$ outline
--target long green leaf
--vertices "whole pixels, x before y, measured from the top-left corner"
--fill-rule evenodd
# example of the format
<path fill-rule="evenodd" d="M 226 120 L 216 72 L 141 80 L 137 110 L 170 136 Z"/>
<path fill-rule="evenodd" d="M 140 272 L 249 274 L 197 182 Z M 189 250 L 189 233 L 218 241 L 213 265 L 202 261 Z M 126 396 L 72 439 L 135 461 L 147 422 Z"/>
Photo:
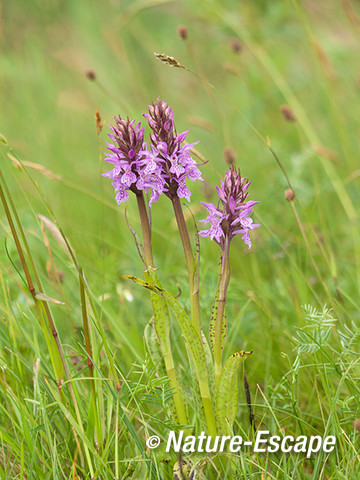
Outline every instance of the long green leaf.
<path fill-rule="evenodd" d="M 155 285 L 133 276 L 121 275 L 123 278 L 127 278 L 159 295 L 161 295 L 165 298 L 174 314 L 181 328 L 183 334 L 188 345 L 195 364 L 198 376 L 203 377 L 205 376 L 207 381 L 207 370 L 205 356 L 201 341 L 189 317 L 176 299 L 171 294 Z"/>
<path fill-rule="evenodd" d="M 192 356 L 190 352 L 187 344 L 186 343 L 187 356 L 189 364 L 189 369 L 191 381 L 191 388 L 192 400 L 194 403 L 194 411 L 197 420 L 201 426 L 206 425 L 206 421 L 204 413 L 199 385 L 197 378 L 197 374 Z"/>
<path fill-rule="evenodd" d="M 94 367 L 102 378 L 104 383 L 112 396 L 115 402 L 119 402 L 118 404 L 118 408 L 120 412 L 120 422 L 123 422 L 132 437 L 140 452 L 146 463 L 149 468 L 153 478 L 156 478 L 156 470 L 153 463 L 147 454 L 145 449 L 136 432 L 119 401 L 118 395 L 114 391 L 110 384 L 105 378 L 102 372 L 94 362 Z"/>
<path fill-rule="evenodd" d="M 164 297 L 151 291 L 150 295 L 152 303 L 154 315 L 154 325 L 161 353 L 163 358 L 166 374 L 170 380 L 170 384 L 174 391 L 173 401 L 169 403 L 174 419 L 178 422 L 184 424 L 188 423 L 185 407 L 181 392 L 179 386 L 176 372 L 172 356 L 170 338 L 170 316 L 167 303 Z M 144 271 L 146 280 L 149 284 L 153 284 L 161 289 L 161 284 L 154 270 L 149 270 Z"/>
<path fill-rule="evenodd" d="M 160 377 L 166 377 L 167 373 L 165 364 L 158 337 L 155 328 L 154 322 L 154 318 L 152 318 L 145 327 L 144 336 L 146 345 L 151 358 L 155 366 L 156 371 Z M 169 400 L 169 406 L 172 414 L 175 419 L 177 418 L 177 414 L 174 399 Z"/>
<path fill-rule="evenodd" d="M 215 419 L 212 404 L 208 380 L 208 372 L 204 350 L 202 340 L 188 316 L 180 304 L 171 294 L 155 285 L 133 276 L 122 275 L 123 278 L 127 278 L 144 287 L 149 289 L 153 292 L 163 296 L 171 309 L 181 329 L 190 351 L 194 364 L 199 384 L 206 419 L 210 435 L 214 435 L 216 430 Z"/>
<path fill-rule="evenodd" d="M 154 318 L 151 319 L 146 326 L 144 332 L 145 343 L 151 358 L 160 377 L 166 375 L 166 371 L 164 362 L 154 324 Z"/>
<path fill-rule="evenodd" d="M 241 351 L 236 353 L 235 353 L 229 357 L 225 364 L 221 374 L 217 390 L 216 407 L 216 414 L 218 433 L 221 435 L 226 435 L 229 431 L 229 426 L 231 427 L 236 414 L 238 401 L 238 376 L 237 378 L 238 369 L 242 361 L 246 359 L 252 352 L 247 352 Z"/>
<path fill-rule="evenodd" d="M 151 300 L 154 313 L 154 324 L 157 335 L 159 339 L 160 345 L 166 344 L 167 340 L 168 331 L 170 324 L 169 313 L 168 308 L 166 302 L 162 296 L 160 296 L 152 291 L 151 294 Z M 148 269 L 145 273 L 145 279 L 148 284 L 152 284 L 157 286 L 161 289 L 160 283 L 154 271 L 151 275 Z"/>

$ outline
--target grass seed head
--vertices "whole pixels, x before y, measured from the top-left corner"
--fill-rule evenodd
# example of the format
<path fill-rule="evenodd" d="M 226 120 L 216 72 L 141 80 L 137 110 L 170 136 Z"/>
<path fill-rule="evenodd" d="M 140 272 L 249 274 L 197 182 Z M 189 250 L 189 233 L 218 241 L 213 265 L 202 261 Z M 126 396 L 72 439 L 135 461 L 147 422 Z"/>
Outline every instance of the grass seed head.
<path fill-rule="evenodd" d="M 223 153 L 224 161 L 229 165 L 234 165 L 236 162 L 236 158 L 234 150 L 229 146 L 228 146 L 224 148 Z"/>
<path fill-rule="evenodd" d="M 295 114 L 292 109 L 288 106 L 286 105 L 282 105 L 280 108 L 281 114 L 282 112 L 283 117 L 286 121 L 291 122 L 293 123 L 297 121 L 297 118 Z"/>
<path fill-rule="evenodd" d="M 94 71 L 90 69 L 85 72 L 86 77 L 90 80 L 93 81 L 96 79 L 96 75 Z"/>
<path fill-rule="evenodd" d="M 295 194 L 293 190 L 289 188 L 290 189 L 286 189 L 284 193 L 285 193 L 285 197 L 287 201 L 292 202 L 294 200 L 295 196 Z"/>
<path fill-rule="evenodd" d="M 230 47 L 233 52 L 238 54 L 238 53 L 242 52 L 244 47 L 241 41 L 237 38 L 231 38 L 229 42 Z"/>
<path fill-rule="evenodd" d="M 178 36 L 182 39 L 185 40 L 188 38 L 188 31 L 187 27 L 183 25 L 179 25 L 177 29 Z"/>
<path fill-rule="evenodd" d="M 173 57 L 167 55 L 154 52 L 154 55 L 163 63 L 165 63 L 169 65 L 170 66 L 177 68 L 186 69 L 186 67 L 179 62 Z"/>
<path fill-rule="evenodd" d="M 105 123 L 102 119 L 100 112 L 96 109 L 95 114 L 95 121 L 97 133 L 99 136 L 103 128 Z"/>

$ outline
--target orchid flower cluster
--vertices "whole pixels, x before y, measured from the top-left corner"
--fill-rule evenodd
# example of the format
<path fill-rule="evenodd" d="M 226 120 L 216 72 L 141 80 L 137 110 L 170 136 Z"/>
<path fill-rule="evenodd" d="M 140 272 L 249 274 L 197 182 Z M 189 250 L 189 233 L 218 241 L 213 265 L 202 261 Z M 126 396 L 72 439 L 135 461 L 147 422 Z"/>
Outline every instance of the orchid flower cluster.
<path fill-rule="evenodd" d="M 221 181 L 221 187 L 216 187 L 219 198 L 219 203 L 217 207 L 210 203 L 201 202 L 207 209 L 209 213 L 208 217 L 200 222 L 210 223 L 211 229 L 199 231 L 199 234 L 204 237 L 210 236 L 211 240 L 215 239 L 222 249 L 224 249 L 226 236 L 230 240 L 237 234 L 242 234 L 242 238 L 250 250 L 251 243 L 249 231 L 254 229 L 260 226 L 260 224 L 254 224 L 250 215 L 252 214 L 252 208 L 258 201 L 245 201 L 249 194 L 247 191 L 251 183 L 247 181 L 247 178 L 242 178 L 239 170 L 232 166 L 225 174 L 225 181 Z"/>
<path fill-rule="evenodd" d="M 176 196 L 190 200 L 190 191 L 186 185 L 186 180 L 202 180 L 200 171 L 190 153 L 195 143 L 181 145 L 186 139 L 188 131 L 183 132 L 178 135 L 175 128 L 173 110 L 164 102 L 159 99 L 156 103 L 149 105 L 149 113 L 143 115 L 152 130 L 151 140 L 149 148 L 144 140 L 144 128 L 141 128 L 141 123 L 136 124 L 134 120 L 125 120 L 120 117 L 114 117 L 115 125 L 110 127 L 112 133 L 108 135 L 114 143 L 107 143 L 110 153 L 105 160 L 114 165 L 114 169 L 103 174 L 112 179 L 118 204 L 129 199 L 129 189 L 135 193 L 143 190 L 146 194 L 151 190 L 149 205 L 157 201 L 162 193 L 170 197 Z"/>
<path fill-rule="evenodd" d="M 234 353 L 223 365 L 222 355 L 226 332 L 226 296 L 230 278 L 230 242 L 237 235 L 241 235 L 246 245 L 251 248 L 250 231 L 259 227 L 252 219 L 253 207 L 259 202 L 248 199 L 250 182 L 233 165 L 225 174 L 225 178 L 217 188 L 218 204 L 203 203 L 208 212 L 208 217 L 201 221 L 210 224 L 210 228 L 199 232 L 200 237 L 209 237 L 221 247 L 221 262 L 218 283 L 209 324 L 209 343 L 202 331 L 199 302 L 200 280 L 198 250 L 194 253 L 180 199 L 190 200 L 191 193 L 186 181 L 203 180 L 198 165 L 192 156 L 193 148 L 198 142 L 185 143 L 189 130 L 177 134 L 173 111 L 167 103 L 159 99 L 148 107 L 148 112 L 143 115 L 150 129 L 150 138 L 148 144 L 144 141 L 145 131 L 141 124 L 119 116 L 114 118 L 114 125 L 110 127 L 108 150 L 105 160 L 113 165 L 113 169 L 102 174 L 112 179 L 118 204 L 129 200 L 129 190 L 136 195 L 142 230 L 143 247 L 138 248 L 145 265 L 145 281 L 131 277 L 130 279 L 150 290 L 154 316 L 145 329 L 145 337 L 150 356 L 158 352 L 157 358 L 162 358 L 162 365 L 158 365 L 159 373 L 164 372 L 168 377 L 174 393 L 171 408 L 174 420 L 183 425 L 191 423 L 191 402 L 186 402 L 184 392 L 181 388 L 172 355 L 169 326 L 170 322 L 169 309 L 172 311 L 182 331 L 197 377 L 199 397 L 201 403 L 202 421 L 211 435 L 227 432 L 234 419 L 235 413 L 233 406 L 237 404 L 229 398 L 228 392 L 232 391 L 239 364 L 249 354 L 245 352 Z M 163 193 L 172 204 L 184 252 L 188 272 L 190 301 L 190 315 L 184 310 L 179 301 L 163 288 L 155 271 L 152 251 L 150 211 Z"/>

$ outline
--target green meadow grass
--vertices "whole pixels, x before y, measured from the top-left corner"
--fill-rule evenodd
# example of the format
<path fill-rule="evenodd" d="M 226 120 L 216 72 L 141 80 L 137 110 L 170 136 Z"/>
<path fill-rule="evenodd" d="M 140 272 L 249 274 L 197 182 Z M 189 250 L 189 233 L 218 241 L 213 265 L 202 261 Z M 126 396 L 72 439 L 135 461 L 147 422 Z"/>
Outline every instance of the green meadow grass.
<path fill-rule="evenodd" d="M 164 439 L 174 426 L 166 408 L 172 392 L 165 378 L 158 377 L 144 345 L 143 332 L 152 314 L 148 293 L 120 278 L 120 274 L 143 276 L 143 269 L 124 215 L 124 206 L 118 207 L 109 181 L 101 177 L 108 126 L 116 114 L 138 118 L 158 95 L 173 106 L 178 131 L 190 128 L 189 141 L 201 140 L 196 149 L 209 162 L 201 168 L 206 182 L 193 184 L 190 207 L 197 221 L 206 215 L 199 201 L 215 201 L 215 187 L 225 171 L 223 148 L 231 146 L 243 175 L 252 180 L 251 197 L 262 202 L 256 207 L 255 218 L 263 226 L 253 232 L 253 247 L 249 253 L 240 239 L 234 239 L 231 252 L 232 275 L 228 297 L 228 332 L 224 357 L 243 349 L 254 351 L 245 363 L 257 428 L 277 434 L 337 436 L 337 448 L 329 455 L 321 452 L 307 459 L 304 454 L 254 454 L 249 450 L 233 456 L 235 479 L 360 479 L 359 433 L 353 422 L 360 417 L 359 375 L 360 335 L 359 295 L 360 291 L 358 45 L 360 30 L 360 11 L 356 1 L 330 2 L 143 1 L 75 2 L 19 0 L 2 4 L 0 126 L 2 187 L 8 186 L 7 201 L 13 204 L 12 216 L 33 281 L 38 277 L 43 293 L 62 304 L 32 298 L 4 208 L 0 209 L 0 479 L 170 479 L 177 455 L 165 453 L 164 444 L 156 450 L 146 449 L 145 438 L 154 434 Z M 152 210 L 154 256 L 163 285 L 174 295 L 181 289 L 180 302 L 189 310 L 186 268 L 170 203 L 162 197 Z M 215 291 L 219 248 L 215 243 L 201 239 L 201 318 L 205 334 Z M 179 327 L 173 323 L 171 332 L 174 357 L 190 402 L 192 381 Z M 238 412 L 233 433 L 253 438 L 241 374 Z M 160 62 L 152 52 L 173 56 L 187 69 L 177 69 Z M 127 215 L 134 230 L 141 230 L 134 203 L 129 200 Z M 63 359 L 49 331 L 47 308 L 51 311 Z M 72 249 L 64 248 L 56 228 L 40 218 L 39 214 L 58 224 Z M 230 473 L 209 468 L 202 478 L 230 478 Z M 67 368 L 60 395 L 54 371 L 61 372 L 63 362 Z M 296 122 L 286 121 L 279 107 L 286 105 L 295 113 Z M 106 124 L 98 137 L 94 117 L 97 108 Z M 185 42 L 176 34 L 179 24 L 187 25 L 189 36 Z M 297 196 L 290 204 L 283 192 L 291 186 Z M 230 42 L 241 40 L 242 50 L 235 53 Z M 95 81 L 84 75 L 89 69 L 95 73 Z"/>

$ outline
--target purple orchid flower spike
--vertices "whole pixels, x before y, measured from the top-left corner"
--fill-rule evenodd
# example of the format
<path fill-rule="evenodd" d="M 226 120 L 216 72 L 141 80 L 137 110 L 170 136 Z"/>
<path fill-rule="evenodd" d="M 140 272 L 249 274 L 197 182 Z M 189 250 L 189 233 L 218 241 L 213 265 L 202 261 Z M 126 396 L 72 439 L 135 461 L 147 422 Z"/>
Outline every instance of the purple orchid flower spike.
<path fill-rule="evenodd" d="M 107 143 L 110 153 L 106 153 L 106 161 L 113 164 L 113 169 L 102 174 L 112 179 L 116 194 L 116 199 L 119 204 L 128 200 L 129 196 L 128 191 L 132 191 L 138 196 L 142 190 L 146 195 L 151 190 L 149 206 L 156 202 L 163 193 L 172 199 L 176 197 L 190 199 L 191 193 L 186 184 L 187 178 L 191 181 L 202 180 L 200 171 L 190 152 L 191 148 L 198 142 L 181 145 L 185 140 L 189 130 L 178 134 L 175 128 L 173 111 L 169 105 L 159 99 L 149 107 L 149 113 L 144 115 L 152 131 L 150 149 L 144 142 L 144 130 L 139 123 L 118 117 L 114 117 L 115 125 L 110 127 L 111 131 L 109 136 L 113 143 Z"/>
<path fill-rule="evenodd" d="M 249 194 L 248 190 L 250 183 L 246 178 L 242 178 L 239 170 L 232 165 L 229 170 L 225 173 L 225 177 L 220 186 L 216 186 L 219 199 L 217 207 L 210 203 L 203 203 L 209 214 L 202 222 L 210 223 L 210 228 L 199 232 L 201 237 L 209 237 L 221 247 L 221 260 L 217 291 L 214 302 L 215 321 L 210 322 L 210 332 L 211 347 L 214 353 L 216 382 L 219 383 L 222 370 L 222 358 L 223 344 L 226 334 L 226 313 L 227 292 L 230 280 L 231 271 L 230 264 L 230 242 L 235 235 L 240 234 L 246 245 L 251 249 L 250 231 L 260 226 L 260 224 L 254 224 L 251 217 L 253 206 L 260 202 L 247 200 Z"/>
<path fill-rule="evenodd" d="M 115 125 L 109 127 L 112 133 L 108 134 L 113 143 L 106 143 L 111 153 L 106 153 L 107 158 L 104 159 L 113 165 L 113 169 L 104 173 L 103 175 L 112 179 L 116 194 L 116 199 L 118 204 L 127 200 L 129 197 L 128 191 L 130 190 L 139 195 L 141 189 L 137 186 L 141 173 L 141 160 L 143 156 L 142 149 L 146 146 L 143 142 L 144 138 L 144 128 L 141 128 L 141 123 L 135 123 L 135 120 L 124 119 L 119 116 L 114 118 Z"/>
<path fill-rule="evenodd" d="M 252 207 L 259 202 L 255 201 L 246 201 L 249 194 L 248 189 L 251 182 L 247 182 L 247 178 L 242 178 L 239 170 L 232 166 L 225 174 L 225 178 L 220 187 L 216 186 L 219 199 L 218 206 L 201 202 L 207 209 L 209 213 L 208 217 L 200 222 L 210 223 L 210 229 L 199 231 L 199 235 L 215 240 L 224 251 L 225 243 L 229 244 L 232 238 L 237 234 L 241 234 L 246 245 L 251 249 L 250 231 L 260 226 L 260 224 L 254 224 L 251 217 L 252 211 Z"/>
<path fill-rule="evenodd" d="M 201 337 L 201 329 L 199 299 L 199 265 L 194 256 L 189 235 L 180 200 L 184 198 L 190 202 L 191 193 L 187 185 L 187 181 L 202 180 L 201 173 L 190 152 L 196 143 L 184 143 L 189 130 L 178 134 L 175 127 L 173 110 L 167 103 L 158 98 L 156 102 L 148 106 L 149 113 L 143 114 L 152 131 L 151 137 L 151 150 L 144 151 L 142 161 L 145 166 L 154 161 L 157 165 L 156 173 L 157 190 L 155 190 L 155 196 L 150 198 L 150 202 L 156 202 L 162 192 L 171 200 L 183 247 L 188 272 L 190 292 L 191 317 L 196 330 Z M 154 188 L 151 193 L 154 194 Z"/>
<path fill-rule="evenodd" d="M 190 150 L 198 142 L 182 145 L 185 140 L 189 130 L 178 134 L 175 128 L 173 111 L 167 103 L 158 99 L 156 103 L 149 105 L 149 113 L 143 115 L 148 122 L 153 132 L 151 136 L 151 150 L 143 151 L 143 156 L 142 163 L 147 169 L 149 164 L 151 164 L 154 172 L 153 178 L 156 184 L 155 188 L 156 194 L 150 201 L 156 201 L 159 196 L 163 193 L 171 199 L 175 197 L 184 198 L 190 201 L 191 193 L 186 184 L 187 179 L 193 181 L 198 180 L 202 180 L 201 173 L 195 161 L 190 154 Z M 158 165 L 155 169 L 155 163 Z"/>
<path fill-rule="evenodd" d="M 198 265 L 194 258 L 189 235 L 180 200 L 182 197 L 189 201 L 191 193 L 186 183 L 188 181 L 202 180 L 200 171 L 190 152 L 196 143 L 184 143 L 189 130 L 178 134 L 175 127 L 173 110 L 167 103 L 159 99 L 148 107 L 150 112 L 144 115 L 152 131 L 149 148 L 144 141 L 144 131 L 140 123 L 119 117 L 115 118 L 115 125 L 110 127 L 112 132 L 109 136 L 113 143 L 108 143 L 108 148 L 111 152 L 105 160 L 113 165 L 113 169 L 102 174 L 112 179 L 116 194 L 116 199 L 119 204 L 128 200 L 130 190 L 136 195 L 143 233 L 144 254 L 143 258 L 145 266 L 153 266 L 153 259 L 151 245 L 151 225 L 150 214 L 145 203 L 144 194 L 150 193 L 149 208 L 164 194 L 171 200 L 184 250 L 189 278 L 192 316 L 195 327 L 200 335 L 200 312 L 198 296 L 199 289 L 198 285 L 199 277 L 197 273 Z"/>

